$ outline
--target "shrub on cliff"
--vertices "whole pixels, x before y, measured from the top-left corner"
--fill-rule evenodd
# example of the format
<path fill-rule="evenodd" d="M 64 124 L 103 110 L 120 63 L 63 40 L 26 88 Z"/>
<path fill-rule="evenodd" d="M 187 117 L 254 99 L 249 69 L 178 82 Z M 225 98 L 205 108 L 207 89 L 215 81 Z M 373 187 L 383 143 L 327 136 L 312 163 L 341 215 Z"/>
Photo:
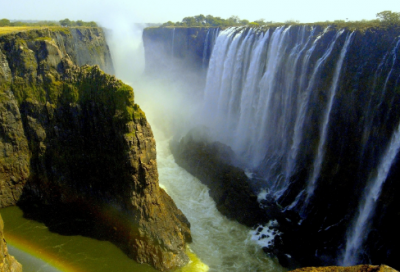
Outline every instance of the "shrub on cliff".
<path fill-rule="evenodd" d="M 400 24 L 400 12 L 384 11 L 383 11 L 376 14 L 377 18 L 384 24 L 389 25 L 393 25 Z"/>
<path fill-rule="evenodd" d="M 1 19 L 0 22 L 0 27 L 5 26 L 9 26 L 10 24 L 10 20 L 3 18 L 5 19 Z"/>

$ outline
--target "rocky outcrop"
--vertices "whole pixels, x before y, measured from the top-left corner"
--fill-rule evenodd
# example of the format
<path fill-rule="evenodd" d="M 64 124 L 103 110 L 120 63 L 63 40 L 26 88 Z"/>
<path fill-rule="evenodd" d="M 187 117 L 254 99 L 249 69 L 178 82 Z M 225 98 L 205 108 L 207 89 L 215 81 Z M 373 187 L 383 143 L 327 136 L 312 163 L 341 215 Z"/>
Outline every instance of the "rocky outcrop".
<path fill-rule="evenodd" d="M 4 224 L 1 215 L 0 216 L 0 272 L 22 272 L 22 265 L 16 261 L 14 257 L 10 255 L 9 255 L 6 241 L 3 235 Z"/>
<path fill-rule="evenodd" d="M 5 162 L 0 170 L 1 184 L 0 198 L 2 207 L 19 203 L 26 207 L 33 203 L 46 206 L 76 209 L 94 220 L 110 233 L 107 239 L 117 244 L 131 257 L 141 263 L 148 263 L 160 270 L 169 270 L 187 263 L 186 244 L 191 239 L 188 221 L 169 196 L 158 185 L 155 143 L 151 129 L 142 110 L 134 101 L 132 88 L 104 72 L 97 66 L 75 66 L 76 63 L 104 60 L 103 66 L 110 67 L 105 54 L 98 59 L 87 56 L 92 46 L 90 39 L 94 43 L 93 48 L 101 48 L 101 36 L 95 35 L 98 30 L 82 29 L 65 29 L 76 33 L 72 34 L 61 31 L 34 31 L 0 37 L 1 60 L 4 68 L 0 71 L 1 101 L 0 137 L 1 158 Z"/>
<path fill-rule="evenodd" d="M 397 270 L 385 265 L 356 265 L 358 266 L 343 267 L 339 266 L 317 267 L 311 267 L 301 268 L 293 270 L 293 272 L 396 272 Z"/>
<path fill-rule="evenodd" d="M 206 132 L 202 128 L 193 129 L 184 137 L 179 141 L 172 142 L 171 147 L 175 160 L 179 165 L 198 178 L 211 189 L 209 193 L 216 203 L 218 210 L 226 216 L 248 226 L 252 227 L 260 223 L 268 221 L 265 210 L 261 209 L 256 196 L 252 191 L 250 187 L 249 179 L 243 170 L 234 166 L 235 159 L 235 155 L 231 148 L 219 142 L 210 142 Z"/>

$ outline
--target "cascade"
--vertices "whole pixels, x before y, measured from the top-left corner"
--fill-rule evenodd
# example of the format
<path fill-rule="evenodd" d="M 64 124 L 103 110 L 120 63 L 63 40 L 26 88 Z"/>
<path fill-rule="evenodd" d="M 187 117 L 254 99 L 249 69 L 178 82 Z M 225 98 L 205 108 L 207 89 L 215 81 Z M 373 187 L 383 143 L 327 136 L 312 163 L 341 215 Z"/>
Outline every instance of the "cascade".
<path fill-rule="evenodd" d="M 207 68 L 207 54 L 209 46 L 209 40 L 210 32 L 214 30 L 213 29 L 209 29 L 207 32 L 205 41 L 203 51 L 202 61 L 202 65 L 203 69 Z"/>
<path fill-rule="evenodd" d="M 259 201 L 272 198 L 281 205 L 283 213 L 289 210 L 297 212 L 301 218 L 299 225 L 305 220 L 319 220 L 319 231 L 330 231 L 338 227 L 345 229 L 349 224 L 339 210 L 353 214 L 354 204 L 360 203 L 360 213 L 368 213 L 372 218 L 374 209 L 360 201 L 360 197 L 353 192 L 355 186 L 364 186 L 368 173 L 365 169 L 379 169 L 376 158 L 386 152 L 380 147 L 388 145 L 390 138 L 384 135 L 395 129 L 392 120 L 397 122 L 399 117 L 395 110 L 397 98 L 399 63 L 396 58 L 398 42 L 390 49 L 382 47 L 379 51 L 367 50 L 368 45 L 363 45 L 362 50 L 375 53 L 370 58 L 356 52 L 356 47 L 365 42 L 366 36 L 358 36 L 357 32 L 332 27 L 283 26 L 275 28 L 259 29 L 229 28 L 222 31 L 217 38 L 211 56 L 207 76 L 202 112 L 204 125 L 211 128 L 214 139 L 230 146 L 237 155 L 238 164 L 249 172 L 256 172 L 257 176 L 252 185 L 255 192 L 260 193 Z M 327 194 L 327 199 L 315 195 L 320 186 L 328 193 L 330 184 L 345 177 L 346 172 L 354 175 L 354 185 L 348 182 L 346 195 L 355 199 L 344 205 Z M 307 217 L 315 207 L 315 200 L 336 213 L 331 218 L 319 213 L 315 219 Z M 351 238 L 357 240 L 353 249 L 361 246 L 362 240 Z M 342 161 L 352 162 L 350 171 Z M 378 128 L 386 127 L 385 133 L 379 133 Z M 327 178 L 331 179 L 329 184 L 324 183 Z M 368 189 L 363 195 L 368 199 Z M 356 103 L 352 106 L 351 99 Z M 370 75 L 371 70 L 376 71 Z M 349 251 L 352 246 L 348 244 Z"/>
<path fill-rule="evenodd" d="M 174 51 L 175 35 L 175 29 L 174 27 L 172 31 L 172 35 L 171 50 L 171 56 L 174 57 Z"/>
<path fill-rule="evenodd" d="M 339 78 L 345 56 L 347 52 L 348 47 L 354 32 L 347 36 L 345 43 L 340 54 L 340 56 L 337 62 L 331 87 L 328 93 L 330 94 L 329 96 L 328 105 L 324 114 L 323 121 L 320 134 L 320 138 L 318 146 L 316 159 L 314 161 L 312 177 L 311 178 L 307 185 L 307 196 L 305 205 L 314 192 L 315 188 L 315 184 L 320 172 L 323 158 L 324 154 L 324 150 L 327 137 L 327 131 L 330 115 L 332 109 L 333 101 L 335 96 Z M 340 35 L 344 32 L 339 32 Z"/>
<path fill-rule="evenodd" d="M 205 126 L 212 141 L 218 141 L 230 147 L 234 153 L 233 163 L 243 169 L 249 178 L 250 185 L 262 207 L 276 207 L 278 215 L 265 209 L 266 215 L 278 220 L 283 233 L 294 230 L 285 246 L 289 255 L 298 254 L 311 262 L 317 260 L 327 265 L 347 256 L 346 263 L 350 264 L 361 255 L 357 250 L 361 247 L 367 248 L 369 255 L 374 244 L 379 246 L 369 258 L 376 261 L 392 260 L 396 262 L 398 238 L 390 240 L 393 232 L 381 234 L 393 216 L 397 216 L 393 208 L 387 213 L 386 208 L 397 203 L 395 179 L 400 175 L 399 164 L 396 160 L 396 135 L 400 118 L 398 107 L 400 99 L 400 62 L 397 57 L 400 48 L 398 30 L 372 28 L 361 31 L 316 24 L 257 28 L 231 27 L 223 30 L 215 29 L 203 29 L 201 47 L 195 50 L 200 57 L 198 65 L 207 71 L 203 96 L 186 131 L 195 126 Z M 361 237 L 368 236 L 370 226 L 364 222 L 371 222 L 371 227 L 380 228 L 377 240 L 372 242 Z M 371 189 L 379 201 L 373 200 Z M 374 211 L 379 211 L 379 221 Z M 389 175 L 390 168 L 394 169 L 393 174 Z M 394 151 L 388 151 L 390 145 Z"/>
<path fill-rule="evenodd" d="M 266 173 L 266 180 L 273 187 L 273 191 L 277 200 L 287 187 L 297 160 L 302 159 L 297 156 L 304 132 L 304 125 L 309 108 L 309 100 L 317 87 L 319 76 L 343 31 L 339 31 L 332 37 L 328 47 L 313 66 L 311 78 L 307 81 L 307 75 L 311 65 L 310 60 L 321 38 L 328 32 L 328 27 L 315 38 L 316 29 L 303 26 L 295 34 L 295 39 L 293 43 L 293 32 L 290 27 L 277 27 L 272 33 L 253 30 L 243 31 L 243 29 L 230 28 L 222 32 L 218 37 L 211 57 L 204 97 L 205 111 L 208 116 L 206 124 L 216 129 L 216 139 L 228 143 L 241 158 L 246 166 L 255 169 L 265 158 L 265 154 L 269 154 Z M 339 72 L 342 65 L 337 65 Z M 332 86 L 331 91 L 337 88 Z M 327 123 L 324 127 L 326 132 Z"/>
<path fill-rule="evenodd" d="M 376 173 L 371 174 L 367 187 L 364 193 L 364 197 L 360 203 L 357 217 L 355 219 L 352 227 L 348 234 L 346 246 L 342 261 L 342 265 L 348 266 L 349 265 L 356 264 L 359 260 L 359 255 L 362 253 L 360 249 L 369 233 L 369 221 L 374 214 L 376 203 L 380 195 L 383 184 L 386 180 L 392 165 L 395 161 L 397 155 L 400 149 L 400 124 L 393 134 L 384 154 L 382 156 L 378 167 Z M 387 84 L 393 72 L 397 57 L 396 53 L 400 43 L 400 38 L 395 47 L 391 52 L 393 56 L 392 65 L 384 84 L 382 92 L 386 91 Z"/>

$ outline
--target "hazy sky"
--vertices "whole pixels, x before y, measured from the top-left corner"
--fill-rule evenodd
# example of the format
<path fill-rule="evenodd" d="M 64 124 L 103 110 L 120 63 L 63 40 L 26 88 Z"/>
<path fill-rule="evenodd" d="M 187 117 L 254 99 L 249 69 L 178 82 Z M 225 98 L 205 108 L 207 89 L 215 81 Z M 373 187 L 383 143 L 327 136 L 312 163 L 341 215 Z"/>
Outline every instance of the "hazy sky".
<path fill-rule="evenodd" d="M 340 19 L 358 20 L 365 19 L 374 19 L 377 12 L 385 10 L 400 11 L 400 0 L 328 0 L 240 0 L 228 1 L 210 0 L 118 0 L 0 0 L 0 18 L 19 19 L 58 20 L 68 18 L 72 20 L 99 21 L 105 26 L 114 21 L 126 21 L 142 23 L 157 23 L 171 21 L 180 21 L 183 17 L 196 15 L 200 14 L 218 16 L 225 18 L 236 15 L 243 19 L 247 19 L 251 21 L 263 18 L 268 21 L 275 21 L 298 20 L 302 22 L 310 22 Z"/>

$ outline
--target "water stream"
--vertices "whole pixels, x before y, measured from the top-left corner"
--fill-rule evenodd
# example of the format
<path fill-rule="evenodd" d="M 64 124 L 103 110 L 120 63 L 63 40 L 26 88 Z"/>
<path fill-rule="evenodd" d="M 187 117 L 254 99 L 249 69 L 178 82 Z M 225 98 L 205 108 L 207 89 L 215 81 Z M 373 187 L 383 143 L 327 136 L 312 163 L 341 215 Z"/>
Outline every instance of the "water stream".
<path fill-rule="evenodd" d="M 189 246 L 193 251 L 209 268 L 209 272 L 254 271 L 286 271 L 286 269 L 280 266 L 277 261 L 268 257 L 262 250 L 256 241 L 252 240 L 252 233 L 251 229 L 228 219 L 217 210 L 215 203 L 209 195 L 207 187 L 181 167 L 176 164 L 170 149 L 169 144 L 173 134 L 179 125 L 184 127 L 187 125 L 182 117 L 173 112 L 174 105 L 182 105 L 179 99 L 179 95 L 172 90 L 168 93 L 164 92 L 161 86 L 149 90 L 147 86 L 136 85 L 135 93 L 137 101 L 146 112 L 146 116 L 152 126 L 157 145 L 157 160 L 160 186 L 163 187 L 186 216 L 191 224 L 193 243 Z M 189 110 L 186 117 L 191 117 Z M 175 98 L 172 103 L 171 97 Z"/>

